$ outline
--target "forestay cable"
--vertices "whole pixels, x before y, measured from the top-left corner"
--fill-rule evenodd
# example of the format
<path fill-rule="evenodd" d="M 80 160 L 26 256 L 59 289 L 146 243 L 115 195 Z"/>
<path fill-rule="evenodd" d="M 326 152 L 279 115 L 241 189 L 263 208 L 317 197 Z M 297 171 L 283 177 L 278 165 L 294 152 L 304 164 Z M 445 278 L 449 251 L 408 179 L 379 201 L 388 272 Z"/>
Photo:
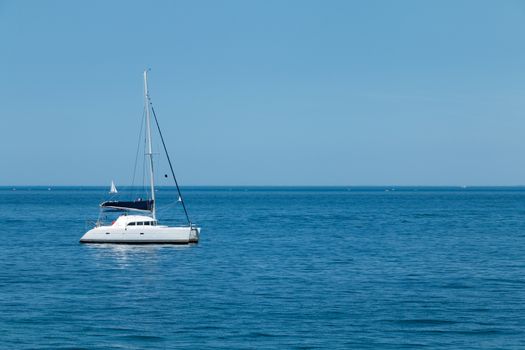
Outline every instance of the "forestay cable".
<path fill-rule="evenodd" d="M 183 208 L 185 213 L 186 218 L 190 226 L 191 226 L 191 222 L 180 190 L 174 171 L 172 165 L 166 146 L 163 137 L 153 106 L 150 101 L 150 104 L 151 108 L 155 121 L 162 143 L 170 168 L 178 193 Z"/>

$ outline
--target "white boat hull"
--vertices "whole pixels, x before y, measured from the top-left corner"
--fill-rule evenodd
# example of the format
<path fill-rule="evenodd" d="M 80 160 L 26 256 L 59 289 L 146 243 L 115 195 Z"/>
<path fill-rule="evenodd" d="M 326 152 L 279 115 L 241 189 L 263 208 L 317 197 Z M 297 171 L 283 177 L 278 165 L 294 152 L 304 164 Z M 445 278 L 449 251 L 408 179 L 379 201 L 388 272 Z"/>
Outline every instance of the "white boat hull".
<path fill-rule="evenodd" d="M 137 244 L 184 244 L 197 243 L 199 239 L 200 228 L 194 227 L 179 227 L 157 226 L 127 227 L 101 226 L 92 229 L 85 233 L 80 240 L 81 243 L 104 243 Z"/>

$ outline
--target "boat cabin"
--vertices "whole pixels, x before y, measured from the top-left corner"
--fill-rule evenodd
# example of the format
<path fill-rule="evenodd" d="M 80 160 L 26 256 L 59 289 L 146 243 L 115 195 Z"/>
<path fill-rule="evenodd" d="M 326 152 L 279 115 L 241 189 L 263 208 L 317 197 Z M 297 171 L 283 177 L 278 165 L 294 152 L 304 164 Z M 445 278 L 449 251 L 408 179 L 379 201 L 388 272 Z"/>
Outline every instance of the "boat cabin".
<path fill-rule="evenodd" d="M 126 227 L 141 226 L 157 226 L 157 221 L 152 218 L 152 217 L 140 215 L 120 215 L 117 219 L 112 225 L 113 226 Z"/>

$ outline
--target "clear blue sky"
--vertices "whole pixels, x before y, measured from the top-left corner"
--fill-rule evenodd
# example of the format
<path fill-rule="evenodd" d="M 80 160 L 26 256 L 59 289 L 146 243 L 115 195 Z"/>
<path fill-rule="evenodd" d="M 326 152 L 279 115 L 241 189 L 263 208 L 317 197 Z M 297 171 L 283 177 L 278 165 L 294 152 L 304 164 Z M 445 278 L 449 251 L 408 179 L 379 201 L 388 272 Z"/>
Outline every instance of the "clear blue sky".
<path fill-rule="evenodd" d="M 150 66 L 151 92 L 180 181 L 186 185 L 506 185 L 525 184 L 525 1 L 257 1 L 119 1 L 0 1 L 0 76 L 0 185 L 107 185 L 114 178 L 118 184 L 130 183 L 142 110 L 142 69 Z"/>

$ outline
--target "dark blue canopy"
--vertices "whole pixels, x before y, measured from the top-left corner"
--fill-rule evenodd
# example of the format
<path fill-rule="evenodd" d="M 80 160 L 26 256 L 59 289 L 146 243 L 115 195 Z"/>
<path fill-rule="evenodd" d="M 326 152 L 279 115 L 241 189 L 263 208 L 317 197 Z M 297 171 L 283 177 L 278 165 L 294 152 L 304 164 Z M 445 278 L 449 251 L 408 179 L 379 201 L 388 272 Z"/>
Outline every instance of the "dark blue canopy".
<path fill-rule="evenodd" d="M 101 208 L 106 208 L 125 211 L 127 210 L 144 211 L 152 211 L 153 207 L 153 200 L 136 200 L 134 201 L 107 201 L 100 204 Z"/>

